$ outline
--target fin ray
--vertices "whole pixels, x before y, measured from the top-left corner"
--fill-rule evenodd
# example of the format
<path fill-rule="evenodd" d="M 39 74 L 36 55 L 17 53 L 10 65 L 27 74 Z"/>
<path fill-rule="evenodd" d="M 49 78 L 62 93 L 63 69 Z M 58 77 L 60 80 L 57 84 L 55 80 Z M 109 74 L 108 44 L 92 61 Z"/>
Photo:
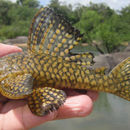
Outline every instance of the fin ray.
<path fill-rule="evenodd" d="M 64 91 L 49 87 L 45 87 L 41 88 L 37 88 L 33 90 L 33 94 L 29 96 L 31 97 L 28 98 L 28 105 L 30 109 L 32 112 L 33 113 L 39 116 L 47 115 L 48 114 L 53 111 L 57 110 L 65 101 L 66 97 L 66 93 L 65 95 Z"/>
<path fill-rule="evenodd" d="M 118 89 L 115 90 L 117 91 L 113 93 L 115 94 L 129 101 L 130 101 L 130 57 L 129 57 L 115 67 L 110 73 L 109 75 L 110 79 L 112 76 L 112 80 L 113 78 L 115 82 L 114 86 Z"/>
<path fill-rule="evenodd" d="M 70 51 L 75 45 L 79 44 L 80 39 L 81 41 L 82 36 L 78 30 L 71 26 L 72 25 L 61 16 L 55 13 L 52 9 L 48 8 L 41 8 L 35 16 L 32 22 L 30 29 L 28 40 L 28 50 L 34 52 L 49 54 L 55 56 L 59 56 L 66 57 L 69 55 Z"/>

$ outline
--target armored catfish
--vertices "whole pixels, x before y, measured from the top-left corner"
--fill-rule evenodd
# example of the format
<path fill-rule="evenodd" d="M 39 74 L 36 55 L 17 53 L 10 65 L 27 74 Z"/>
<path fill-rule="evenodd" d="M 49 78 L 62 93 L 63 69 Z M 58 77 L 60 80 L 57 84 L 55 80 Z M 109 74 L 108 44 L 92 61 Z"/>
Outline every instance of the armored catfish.
<path fill-rule="evenodd" d="M 8 98 L 13 99 L 21 99 L 26 98 L 28 101 L 28 105 L 30 109 L 35 115 L 42 116 L 52 111 L 57 110 L 65 101 L 66 95 L 62 88 L 81 89 L 100 91 L 107 92 L 114 94 L 123 98 L 130 101 L 130 57 L 129 57 L 118 65 L 108 74 L 104 74 L 104 67 L 92 69 L 94 55 L 92 53 L 88 52 L 81 54 L 72 54 L 70 50 L 72 50 L 75 45 L 79 44 L 82 36 L 78 30 L 71 26 L 71 24 L 61 16 L 57 14 L 51 9 L 46 7 L 47 8 L 41 8 L 38 12 L 33 18 L 29 33 L 27 47 L 28 45 L 28 51 L 24 53 L 16 53 L 15 55 L 11 55 L 5 56 L 0 59 L 0 93 Z"/>

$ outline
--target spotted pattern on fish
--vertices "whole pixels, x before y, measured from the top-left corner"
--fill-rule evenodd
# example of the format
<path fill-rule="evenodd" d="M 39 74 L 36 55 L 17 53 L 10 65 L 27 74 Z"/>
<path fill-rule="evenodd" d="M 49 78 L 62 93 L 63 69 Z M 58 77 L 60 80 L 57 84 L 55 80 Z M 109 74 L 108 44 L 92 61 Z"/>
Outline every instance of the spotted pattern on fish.
<path fill-rule="evenodd" d="M 18 53 L 11 55 L 5 56 L 0 59 L 0 93 L 8 98 L 13 99 L 21 99 L 26 98 L 28 102 L 28 106 L 33 113 L 38 116 L 42 116 L 47 114 L 58 109 L 64 103 L 66 99 L 66 95 L 63 90 L 64 88 L 93 90 L 98 91 L 108 92 L 114 94 L 123 98 L 130 101 L 130 57 L 123 61 L 112 70 L 109 74 L 105 74 L 105 67 L 98 68 L 94 69 L 92 67 L 94 63 L 93 59 L 94 55 L 90 52 L 88 52 L 81 54 L 74 54 L 69 50 L 72 50 L 74 46 L 78 44 L 82 37 L 82 36 L 78 30 L 72 27 L 70 23 L 61 16 L 55 13 L 52 9 L 48 8 L 41 8 L 38 12 L 34 17 L 30 29 L 28 40 L 28 51 L 24 53 Z"/>

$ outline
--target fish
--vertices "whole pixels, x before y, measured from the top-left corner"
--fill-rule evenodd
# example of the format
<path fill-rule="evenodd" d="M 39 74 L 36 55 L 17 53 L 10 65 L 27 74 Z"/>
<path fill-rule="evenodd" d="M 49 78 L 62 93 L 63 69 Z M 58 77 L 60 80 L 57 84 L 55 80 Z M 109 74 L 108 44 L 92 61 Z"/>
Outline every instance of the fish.
<path fill-rule="evenodd" d="M 74 47 L 78 45 L 82 39 L 83 35 L 75 28 L 62 16 L 50 8 L 46 7 L 40 9 L 33 18 L 29 33 L 27 44 L 27 51 L 13 54 L 5 56 L 0 59 L 0 93 L 4 96 L 10 99 L 27 99 L 27 103 L 32 113 L 38 116 L 43 116 L 50 113 L 50 112 L 58 110 L 61 105 L 63 105 L 67 97 L 65 92 L 63 89 L 67 88 L 70 89 L 89 90 L 93 90 L 99 92 L 104 92 L 111 93 L 125 99 L 126 100 L 130 101 L 130 56 L 116 66 L 107 74 L 105 72 L 106 67 L 93 68 L 94 60 L 94 55 L 90 52 L 85 52 L 81 54 L 73 54 L 71 51 Z"/>

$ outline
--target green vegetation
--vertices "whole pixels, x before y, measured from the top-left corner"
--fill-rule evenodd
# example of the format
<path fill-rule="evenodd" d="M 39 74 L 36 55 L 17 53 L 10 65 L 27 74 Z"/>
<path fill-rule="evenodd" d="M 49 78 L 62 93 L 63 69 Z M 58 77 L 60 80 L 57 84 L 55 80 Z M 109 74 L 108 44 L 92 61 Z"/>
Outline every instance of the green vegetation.
<path fill-rule="evenodd" d="M 61 4 L 58 0 L 51 0 L 49 7 L 53 8 L 58 13 L 63 15 L 67 19 L 77 28 L 81 31 L 84 35 L 82 42 L 87 43 L 94 45 L 97 49 L 99 51 L 102 53 L 108 52 L 109 53 L 115 51 L 117 47 L 121 46 L 123 42 L 130 42 L 130 5 L 129 5 L 121 10 L 122 11 L 117 11 L 113 10 L 106 5 L 104 4 L 96 4 L 90 3 L 90 5 L 88 6 L 83 6 L 79 5 L 74 9 L 73 10 L 72 5 L 65 5 Z M 0 0 L 0 39 L 3 40 L 9 38 L 14 38 L 14 37 L 22 35 L 27 36 L 28 34 L 28 30 L 32 19 L 34 15 L 41 6 L 40 5 L 38 1 L 39 0 L 17 0 L 15 4 L 7 0 Z"/>

